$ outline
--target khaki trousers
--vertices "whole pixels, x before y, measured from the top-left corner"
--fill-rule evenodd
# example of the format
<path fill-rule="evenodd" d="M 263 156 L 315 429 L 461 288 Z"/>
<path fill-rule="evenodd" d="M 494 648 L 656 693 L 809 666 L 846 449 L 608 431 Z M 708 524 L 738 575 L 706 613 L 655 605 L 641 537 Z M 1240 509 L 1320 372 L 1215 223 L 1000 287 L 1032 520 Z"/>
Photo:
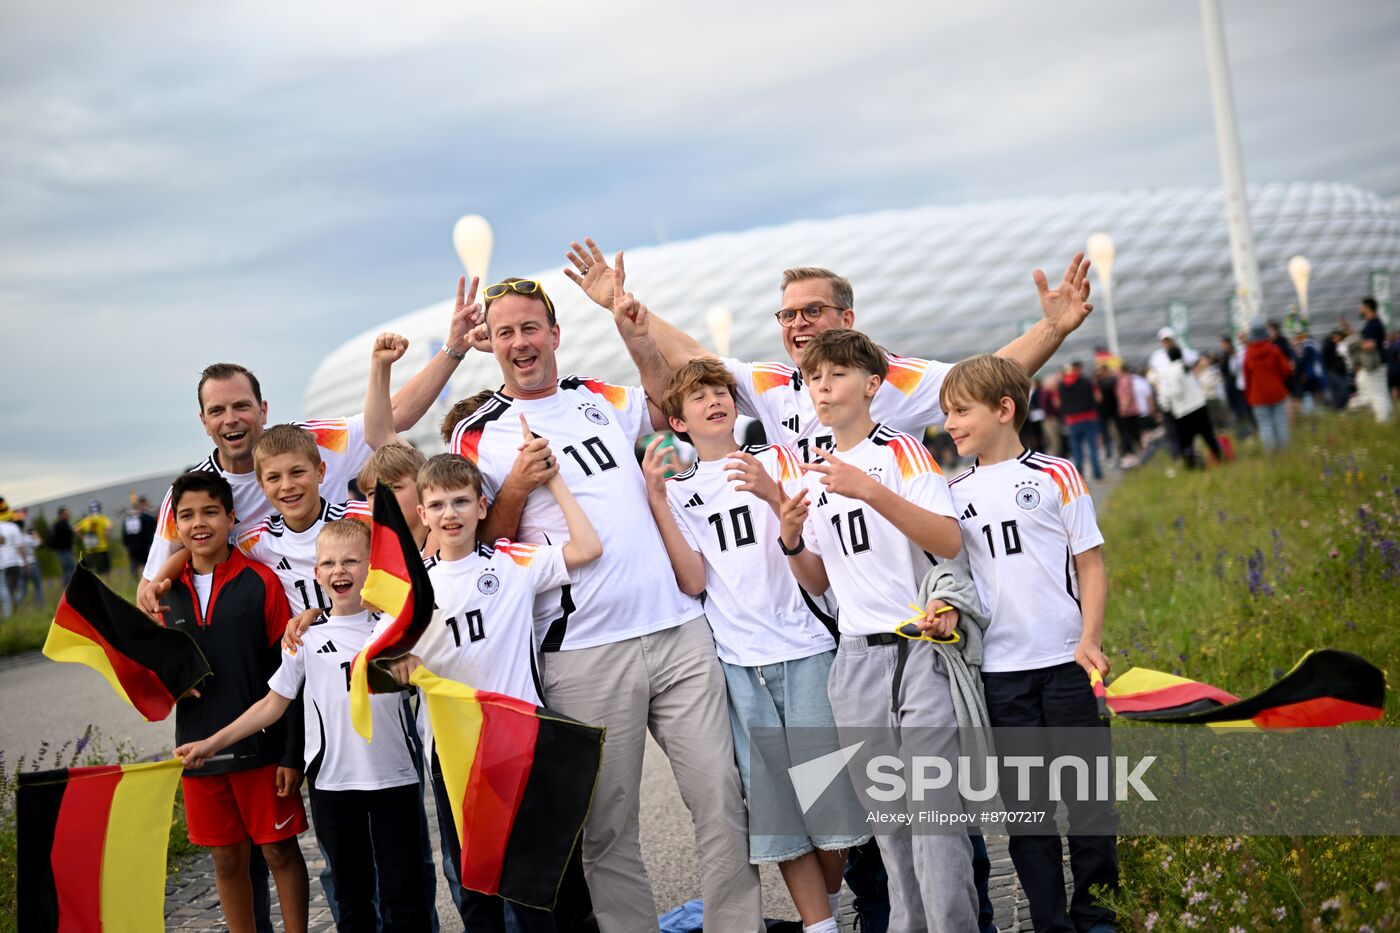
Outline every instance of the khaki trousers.
<path fill-rule="evenodd" d="M 729 726 L 725 680 L 706 618 L 702 615 L 677 627 L 603 646 L 541 654 L 541 676 L 547 705 L 560 713 L 607 729 L 600 776 L 583 842 L 583 865 L 598 922 L 603 933 L 641 933 L 658 930 L 656 906 L 640 848 L 639 801 L 644 748 L 648 728 L 666 755 L 694 824 L 706 933 L 761 933 L 763 927 L 758 871 L 748 860 L 747 819 Z"/>

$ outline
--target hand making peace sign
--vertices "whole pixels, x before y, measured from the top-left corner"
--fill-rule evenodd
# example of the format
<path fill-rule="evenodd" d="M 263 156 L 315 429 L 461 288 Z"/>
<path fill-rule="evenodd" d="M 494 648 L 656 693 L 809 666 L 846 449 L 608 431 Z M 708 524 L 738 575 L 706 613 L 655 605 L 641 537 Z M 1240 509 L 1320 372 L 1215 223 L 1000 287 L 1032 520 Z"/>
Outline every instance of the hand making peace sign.
<path fill-rule="evenodd" d="M 834 452 L 819 447 L 814 451 L 826 462 L 802 464 L 803 471 L 820 473 L 822 477 L 821 482 L 828 492 L 854 499 L 865 501 L 879 485 L 878 481 L 862 470 L 840 459 Z"/>

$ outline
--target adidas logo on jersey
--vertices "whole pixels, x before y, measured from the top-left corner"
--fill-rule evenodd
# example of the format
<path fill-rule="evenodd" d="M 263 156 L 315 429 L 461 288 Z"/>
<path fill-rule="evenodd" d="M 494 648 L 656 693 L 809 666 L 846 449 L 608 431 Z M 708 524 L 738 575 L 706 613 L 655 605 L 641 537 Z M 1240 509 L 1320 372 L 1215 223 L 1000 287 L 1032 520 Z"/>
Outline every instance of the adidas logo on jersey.
<path fill-rule="evenodd" d="M 324 645 L 317 649 L 316 653 L 324 654 L 327 653 L 339 653 L 333 642 L 328 640 Z"/>
<path fill-rule="evenodd" d="M 969 503 L 968 507 L 963 512 L 961 516 L 960 515 L 961 520 L 966 520 L 975 516 L 978 514 L 973 504 Z"/>
<path fill-rule="evenodd" d="M 828 500 L 826 492 L 822 492 L 819 497 L 816 504 L 818 508 L 827 505 Z"/>
<path fill-rule="evenodd" d="M 789 418 L 782 421 L 783 426 L 795 434 L 800 433 L 800 423 L 798 415 L 794 415 Z"/>
<path fill-rule="evenodd" d="M 292 570 L 290 563 L 285 556 L 280 559 L 277 565 L 276 569 L 281 570 Z"/>
<path fill-rule="evenodd" d="M 704 504 L 703 500 L 699 493 L 695 493 L 689 500 L 684 503 L 684 508 L 688 508 L 705 505 Z"/>

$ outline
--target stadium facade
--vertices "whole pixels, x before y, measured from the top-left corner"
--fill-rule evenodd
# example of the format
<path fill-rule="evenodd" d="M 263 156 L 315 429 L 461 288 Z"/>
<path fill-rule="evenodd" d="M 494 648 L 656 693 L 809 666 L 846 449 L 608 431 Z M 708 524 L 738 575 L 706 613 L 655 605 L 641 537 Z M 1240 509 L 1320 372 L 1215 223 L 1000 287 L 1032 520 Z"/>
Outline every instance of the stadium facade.
<path fill-rule="evenodd" d="M 1041 315 L 1030 270 L 1042 267 L 1054 283 L 1091 232 L 1109 232 L 1116 244 L 1112 286 L 1120 344 L 1127 359 L 1142 359 L 1155 345 L 1155 332 L 1170 320 L 1188 323 L 1190 344 L 1210 349 L 1229 327 L 1229 304 L 1234 288 L 1221 188 L 1184 188 L 1025 199 L 880 212 L 718 234 L 627 252 L 628 286 L 656 312 L 712 347 L 706 327 L 707 312 L 721 306 L 732 312 L 732 354 L 745 359 L 785 359 L 775 321 L 782 268 L 823 265 L 852 279 L 858 326 L 898 354 L 953 360 L 1003 345 Z M 1400 272 L 1400 214 L 1394 203 L 1354 186 L 1334 183 L 1293 183 L 1251 187 L 1250 199 L 1266 314 L 1282 319 L 1298 299 L 1286 271 L 1290 257 L 1304 254 L 1312 265 L 1308 312 L 1315 333 L 1356 309 L 1359 299 Z M 389 329 L 408 336 L 412 347 L 396 369 L 395 388 L 440 348 L 453 305 L 448 301 L 390 320 L 347 341 L 321 361 L 306 392 L 308 417 L 344 414 L 362 406 L 370 343 L 376 333 Z M 572 373 L 634 384 L 637 378 L 608 314 L 595 306 L 556 269 L 535 273 L 556 303 L 562 332 L 561 375 Z M 436 426 L 452 401 L 501 383 L 494 358 L 475 352 L 459 367 L 442 399 L 408 438 L 430 453 L 441 448 Z M 1087 357 L 1106 340 L 1099 311 L 1057 353 L 1056 364 Z"/>

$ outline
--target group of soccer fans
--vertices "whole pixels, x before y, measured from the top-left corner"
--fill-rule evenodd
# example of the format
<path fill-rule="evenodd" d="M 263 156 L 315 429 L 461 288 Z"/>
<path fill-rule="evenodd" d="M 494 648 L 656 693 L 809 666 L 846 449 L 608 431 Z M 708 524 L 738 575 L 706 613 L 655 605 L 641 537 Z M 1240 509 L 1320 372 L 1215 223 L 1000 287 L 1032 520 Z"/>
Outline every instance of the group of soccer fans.
<path fill-rule="evenodd" d="M 854 788 L 837 781 L 833 807 L 800 806 L 783 762 L 752 754 L 761 733 L 881 728 L 897 744 L 900 731 L 933 726 L 955 760 L 960 726 L 1101 726 L 1088 675 L 1109 669 L 1100 645 L 1106 585 L 1092 501 L 1071 463 L 1021 448 L 1032 374 L 1089 313 L 1086 261 L 1077 255 L 1055 288 L 1035 271 L 1043 319 L 997 353 L 950 364 L 889 354 L 857 330 L 851 283 L 820 267 L 784 271 L 777 321 L 791 364 L 717 358 L 628 293 L 621 253 L 611 265 L 593 241 L 571 244 L 566 275 L 613 317 L 642 385 L 626 387 L 559 373 L 560 324 L 540 282 L 508 277 L 482 293 L 462 280 L 444 349 L 391 398 L 389 374 L 408 342 L 394 333 L 377 337 L 362 415 L 266 427 L 269 407 L 252 372 L 233 363 L 207 366 L 198 385 L 200 417 L 216 451 L 172 484 L 137 599 L 145 610 L 189 631 L 209 658 L 215 674 L 178 703 L 177 728 L 190 841 L 212 848 L 220 900 L 231 931 L 267 930 L 269 870 L 287 931 L 307 929 L 308 876 L 296 837 L 308 827 L 299 792 L 303 775 L 327 872 L 320 878 L 340 930 L 436 930 L 424 786 L 435 790 L 444 874 L 466 930 L 657 930 L 656 906 L 639 845 L 642 762 L 648 731 L 666 754 L 694 823 L 706 931 L 763 931 L 758 864 L 777 863 L 805 930 L 832 933 L 843 875 L 866 930 L 995 930 L 987 890 L 989 864 L 980 834 L 868 830 Z M 370 496 L 378 483 L 392 491 L 424 555 L 438 605 L 429 630 L 391 670 L 404 683 L 416 666 L 607 728 L 602 764 L 580 851 L 551 913 L 463 889 L 457 879 L 458 846 L 428 719 L 408 694 L 374 694 L 372 744 L 350 727 L 350 660 L 388 620 L 360 600 L 370 561 L 369 504 L 348 499 L 350 479 Z M 1112 929 L 1112 912 L 1094 902 L 1089 886 L 1118 884 L 1113 837 L 1069 837 L 1075 895 L 1066 903 L 1060 836 L 1013 835 L 1010 849 L 1038 930 Z M 474 350 L 495 355 L 503 383 L 454 406 L 442 428 L 451 452 L 428 458 L 397 438 L 426 414 L 458 363 Z M 948 481 L 917 438 L 940 422 L 974 467 Z M 638 464 L 633 445 L 653 432 L 675 432 L 699 457 L 681 473 L 655 439 Z M 758 420 L 769 444 L 741 448 L 734 439 L 739 414 Z M 756 800 L 782 832 L 749 832 Z"/>

